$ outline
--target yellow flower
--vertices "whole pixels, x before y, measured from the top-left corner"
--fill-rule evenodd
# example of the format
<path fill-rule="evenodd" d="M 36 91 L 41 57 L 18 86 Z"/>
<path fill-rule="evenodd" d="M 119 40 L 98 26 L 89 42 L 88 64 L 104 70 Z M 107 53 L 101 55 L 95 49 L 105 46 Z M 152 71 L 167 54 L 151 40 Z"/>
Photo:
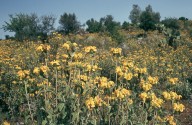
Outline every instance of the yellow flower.
<path fill-rule="evenodd" d="M 171 100 L 171 94 L 166 91 L 165 90 L 162 94 L 166 100 Z"/>
<path fill-rule="evenodd" d="M 76 43 L 71 44 L 75 47 L 79 45 Z"/>
<path fill-rule="evenodd" d="M 70 45 L 68 43 L 64 43 L 62 47 L 66 49 L 67 50 L 71 49 L 70 48 Z"/>
<path fill-rule="evenodd" d="M 55 61 L 51 61 L 50 64 L 55 66 L 59 66 L 60 64 L 59 65 L 59 60 L 53 60 Z"/>
<path fill-rule="evenodd" d="M 121 89 L 118 89 L 114 91 L 115 98 L 116 97 L 121 99 L 125 97 L 125 95 L 119 90 Z"/>
<path fill-rule="evenodd" d="M 123 74 L 122 70 L 120 66 L 117 66 L 116 69 L 116 71 L 115 71 L 118 75 L 122 76 Z"/>
<path fill-rule="evenodd" d="M 90 64 L 89 63 L 86 67 L 86 70 L 90 72 L 92 68 Z"/>
<path fill-rule="evenodd" d="M 176 112 L 177 111 L 183 112 L 185 108 L 186 107 L 182 104 L 176 103 L 173 104 L 173 108 Z"/>
<path fill-rule="evenodd" d="M 91 97 L 85 101 L 85 103 L 86 105 L 89 110 L 93 110 L 91 109 L 95 107 L 95 103 L 93 98 Z"/>
<path fill-rule="evenodd" d="M 42 44 L 36 48 L 36 51 L 43 51 L 43 44 Z"/>
<path fill-rule="evenodd" d="M 146 73 L 147 72 L 147 68 L 140 68 L 139 71 L 141 73 Z"/>
<path fill-rule="evenodd" d="M 127 80 L 131 80 L 133 76 L 133 74 L 131 73 L 126 73 L 128 74 L 124 74 L 124 78 Z"/>
<path fill-rule="evenodd" d="M 34 74 L 38 75 L 40 71 L 41 70 L 37 67 L 35 67 L 33 71 Z"/>
<path fill-rule="evenodd" d="M 46 74 L 49 70 L 49 67 L 45 66 L 41 66 L 40 68 L 42 72 Z"/>
<path fill-rule="evenodd" d="M 179 96 L 176 92 L 172 92 L 171 90 L 170 94 L 172 99 L 175 100 L 179 100 L 183 97 L 180 95 Z"/>
<path fill-rule="evenodd" d="M 142 100 L 144 103 L 148 97 L 148 94 L 146 92 L 142 92 L 139 96 Z"/>
<path fill-rule="evenodd" d="M 160 108 L 161 107 L 163 103 L 163 99 L 162 99 L 155 97 L 156 98 L 152 98 L 151 103 L 151 105 L 157 108 Z"/>
<path fill-rule="evenodd" d="M 157 84 L 158 80 L 158 78 L 157 77 L 153 77 L 149 76 L 148 78 L 148 82 L 151 84 Z"/>
<path fill-rule="evenodd" d="M 174 84 L 173 85 L 177 83 L 179 81 L 178 78 L 169 78 L 169 80 L 170 84 Z"/>
<path fill-rule="evenodd" d="M 50 45 L 46 45 L 46 49 L 48 52 L 51 48 L 51 46 Z"/>
<path fill-rule="evenodd" d="M 13 85 L 14 84 L 18 83 L 16 81 L 12 81 Z"/>
<path fill-rule="evenodd" d="M 152 86 L 151 84 L 147 83 L 142 83 L 140 84 L 141 88 L 145 91 L 147 91 L 151 90 Z"/>
<path fill-rule="evenodd" d="M 122 94 L 126 96 L 130 96 L 131 95 L 131 91 L 124 88 L 121 89 Z"/>
<path fill-rule="evenodd" d="M 5 121 L 4 120 L 3 125 L 9 125 L 11 124 L 7 121 Z"/>
<path fill-rule="evenodd" d="M 28 70 L 23 70 L 23 72 L 27 75 L 31 74 L 30 73 L 30 71 Z"/>
<path fill-rule="evenodd" d="M 94 99 L 95 105 L 100 106 L 102 105 L 103 100 L 98 96 L 97 95 Z"/>
<path fill-rule="evenodd" d="M 26 76 L 24 71 L 20 70 L 17 72 L 17 73 L 20 78 L 20 80 L 24 78 L 26 77 L 24 76 Z"/>
<path fill-rule="evenodd" d="M 88 80 L 88 76 L 86 75 L 80 75 L 79 78 L 84 81 L 87 81 Z"/>
<path fill-rule="evenodd" d="M 92 52 L 96 52 L 97 50 L 98 49 L 94 46 L 88 46 L 84 48 L 85 52 L 87 53 Z"/>
<path fill-rule="evenodd" d="M 114 82 L 113 81 L 109 81 L 107 84 L 107 88 L 112 88 L 110 87 L 114 86 Z"/>
<path fill-rule="evenodd" d="M 129 98 L 128 100 L 128 104 L 131 104 L 129 105 L 133 104 L 133 100 Z"/>
<path fill-rule="evenodd" d="M 83 57 L 82 53 L 75 53 L 74 55 L 74 59 L 81 59 Z"/>
<path fill-rule="evenodd" d="M 165 118 L 166 122 L 167 120 L 169 124 L 172 125 L 176 125 L 176 123 L 174 121 L 174 117 L 172 116 L 166 116 Z"/>
<path fill-rule="evenodd" d="M 114 54 L 118 54 L 121 55 L 122 49 L 120 48 L 111 48 L 111 52 Z"/>
<path fill-rule="evenodd" d="M 114 86 L 114 82 L 112 81 L 107 81 L 109 80 L 105 77 L 101 77 L 98 81 L 99 81 L 98 84 L 99 87 L 102 88 L 112 88 L 110 87 Z M 95 80 L 94 82 L 96 82 Z"/>

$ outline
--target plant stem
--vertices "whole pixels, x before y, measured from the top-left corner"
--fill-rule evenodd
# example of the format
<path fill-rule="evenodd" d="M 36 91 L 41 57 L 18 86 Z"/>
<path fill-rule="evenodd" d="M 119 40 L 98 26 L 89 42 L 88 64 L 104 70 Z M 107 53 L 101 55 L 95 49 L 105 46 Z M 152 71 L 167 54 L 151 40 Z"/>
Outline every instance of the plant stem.
<path fill-rule="evenodd" d="M 27 89 L 27 84 L 28 83 L 24 82 L 25 86 L 25 92 L 28 106 L 30 114 L 30 116 L 33 124 L 33 116 L 31 110 L 31 108 L 29 100 L 29 95 Z"/>
<path fill-rule="evenodd" d="M 58 89 L 58 77 L 57 79 L 58 75 L 57 72 L 57 68 L 55 68 L 56 74 L 56 89 L 55 87 L 56 91 L 56 107 L 58 103 L 57 95 Z"/>

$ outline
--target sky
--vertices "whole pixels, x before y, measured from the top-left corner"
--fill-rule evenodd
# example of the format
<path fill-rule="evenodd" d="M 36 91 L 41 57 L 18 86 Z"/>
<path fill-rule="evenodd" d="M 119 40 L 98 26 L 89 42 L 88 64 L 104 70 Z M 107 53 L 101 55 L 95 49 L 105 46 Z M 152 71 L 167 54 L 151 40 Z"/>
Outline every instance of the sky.
<path fill-rule="evenodd" d="M 101 17 L 105 17 L 107 15 L 111 15 L 113 16 L 115 21 L 123 22 L 125 21 L 129 21 L 130 23 L 129 17 L 128 19 L 133 4 L 136 4 L 140 6 L 141 10 L 144 10 L 146 6 L 150 4 L 152 7 L 154 12 L 159 12 L 161 16 L 161 20 L 165 19 L 165 17 L 173 17 L 178 18 L 182 16 L 189 18 L 187 19 L 192 19 L 192 0 L 0 0 L 0 39 L 4 39 L 5 34 L 6 35 L 10 35 L 10 36 L 14 35 L 14 33 L 6 32 L 2 29 L 2 24 L 3 26 L 6 22 L 4 21 L 9 22 L 9 15 L 11 14 L 15 14 L 22 13 L 27 14 L 36 13 L 39 17 L 45 15 L 53 15 L 57 18 L 55 26 L 56 29 L 59 25 L 58 21 L 61 15 L 66 12 L 67 13 L 73 13 L 77 16 L 77 20 L 82 24 L 83 24 L 88 20 L 92 18 L 93 18 L 98 21 Z"/>

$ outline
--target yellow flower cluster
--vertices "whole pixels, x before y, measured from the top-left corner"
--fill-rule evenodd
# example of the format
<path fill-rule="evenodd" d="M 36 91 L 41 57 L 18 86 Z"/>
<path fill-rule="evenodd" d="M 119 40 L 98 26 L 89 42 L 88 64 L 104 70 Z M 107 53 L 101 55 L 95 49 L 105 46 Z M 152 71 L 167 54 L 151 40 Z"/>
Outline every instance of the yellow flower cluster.
<path fill-rule="evenodd" d="M 82 59 L 83 58 L 83 54 L 81 53 L 75 53 L 73 58 L 76 60 Z"/>
<path fill-rule="evenodd" d="M 90 110 L 91 110 L 96 106 L 102 106 L 103 101 L 99 96 L 95 96 L 95 98 L 91 97 L 86 100 L 85 103 L 86 107 Z"/>
<path fill-rule="evenodd" d="M 133 76 L 133 74 L 131 73 L 126 73 L 125 72 L 124 77 L 126 80 L 131 80 Z"/>
<path fill-rule="evenodd" d="M 180 95 L 179 96 L 176 92 L 172 92 L 171 90 L 170 94 L 173 100 L 179 100 L 183 97 Z"/>
<path fill-rule="evenodd" d="M 145 83 L 145 82 L 142 78 L 140 82 L 140 86 L 144 91 L 148 91 L 151 90 L 152 86 L 153 85 L 149 83 Z"/>
<path fill-rule="evenodd" d="M 158 82 L 158 77 L 153 77 L 149 76 L 148 79 L 148 83 L 153 84 L 157 84 Z"/>
<path fill-rule="evenodd" d="M 98 96 L 95 96 L 94 101 L 96 106 L 102 106 L 102 104 L 103 100 Z"/>
<path fill-rule="evenodd" d="M 70 50 L 70 45 L 68 43 L 64 43 L 62 47 L 67 50 Z"/>
<path fill-rule="evenodd" d="M 89 110 L 93 110 L 91 109 L 95 107 L 95 103 L 93 97 L 91 97 L 85 101 L 86 106 Z"/>
<path fill-rule="evenodd" d="M 78 78 L 84 81 L 84 82 L 88 80 L 88 76 L 86 75 L 78 75 Z"/>
<path fill-rule="evenodd" d="M 149 98 L 147 93 L 145 92 L 141 92 L 143 93 L 140 93 L 139 97 L 141 98 L 144 103 L 145 103 L 146 99 L 148 99 Z"/>
<path fill-rule="evenodd" d="M 75 51 L 76 50 L 78 45 L 76 44 L 78 43 L 71 43 L 71 41 L 66 41 L 62 46 L 64 49 L 68 51 L 71 50 Z"/>
<path fill-rule="evenodd" d="M 47 81 L 43 81 L 43 82 L 37 84 L 38 88 L 39 87 L 46 85 L 51 86 L 51 83 Z"/>
<path fill-rule="evenodd" d="M 38 75 L 40 71 L 39 67 L 35 67 L 33 71 L 34 74 Z"/>
<path fill-rule="evenodd" d="M 44 51 L 48 51 L 52 48 L 50 47 L 52 46 L 44 44 L 40 44 L 36 49 L 36 51 L 40 51 L 40 52 Z"/>
<path fill-rule="evenodd" d="M 20 80 L 21 80 L 26 77 L 30 74 L 30 71 L 28 70 L 19 70 L 17 73 L 18 77 L 19 75 Z"/>
<path fill-rule="evenodd" d="M 93 72 L 97 70 L 98 70 L 102 69 L 100 68 L 96 65 L 92 65 L 88 64 L 86 66 L 86 71 L 91 72 L 89 71 L 93 71 Z"/>
<path fill-rule="evenodd" d="M 94 46 L 88 46 L 84 48 L 84 50 L 86 53 L 95 52 L 97 51 L 97 48 Z"/>
<path fill-rule="evenodd" d="M 139 71 L 139 73 L 144 74 L 147 72 L 147 68 L 140 68 Z"/>
<path fill-rule="evenodd" d="M 151 105 L 156 108 L 160 108 L 162 105 L 164 101 L 162 100 L 164 99 L 159 98 L 158 99 L 154 93 L 152 93 L 151 96 Z"/>
<path fill-rule="evenodd" d="M 176 92 L 171 92 L 173 91 L 170 92 L 164 91 L 162 94 L 165 99 L 168 100 L 172 100 L 170 99 L 175 100 L 179 100 L 183 97 L 182 96 L 177 94 Z"/>
<path fill-rule="evenodd" d="M 126 96 L 130 96 L 131 95 L 131 91 L 124 88 L 120 88 L 116 89 L 113 93 L 113 97 L 115 98 L 122 99 L 126 97 Z"/>
<path fill-rule="evenodd" d="M 120 66 L 117 66 L 115 70 L 115 71 L 119 76 L 123 76 L 124 73 L 123 72 Z"/>
<path fill-rule="evenodd" d="M 107 81 L 109 80 L 105 77 L 96 77 L 94 81 L 95 84 L 98 84 L 98 87 L 105 89 L 106 88 L 110 88 L 114 86 L 114 82 L 112 81 Z"/>
<path fill-rule="evenodd" d="M 43 65 L 43 66 L 40 67 L 40 70 L 45 74 L 43 75 L 48 75 L 48 71 L 50 70 L 48 66 Z"/>
<path fill-rule="evenodd" d="M 185 108 L 186 107 L 182 104 L 178 103 L 174 103 L 173 105 L 173 109 L 176 111 L 183 112 Z"/>
<path fill-rule="evenodd" d="M 166 122 L 167 121 L 170 125 L 176 125 L 176 123 L 174 121 L 174 117 L 169 115 L 170 116 L 167 116 L 164 118 Z"/>
<path fill-rule="evenodd" d="M 165 99 L 167 100 L 171 100 L 171 94 L 169 92 L 165 91 L 162 93 L 162 94 Z"/>
<path fill-rule="evenodd" d="M 59 66 L 60 64 L 59 65 L 59 60 L 53 60 L 55 61 L 51 61 L 50 64 L 54 66 Z"/>
<path fill-rule="evenodd" d="M 179 80 L 178 78 L 169 78 L 169 80 L 170 84 L 174 84 L 172 85 L 176 84 Z"/>
<path fill-rule="evenodd" d="M 121 55 L 122 49 L 120 48 L 111 48 L 111 50 L 110 50 L 114 55 L 118 54 Z"/>

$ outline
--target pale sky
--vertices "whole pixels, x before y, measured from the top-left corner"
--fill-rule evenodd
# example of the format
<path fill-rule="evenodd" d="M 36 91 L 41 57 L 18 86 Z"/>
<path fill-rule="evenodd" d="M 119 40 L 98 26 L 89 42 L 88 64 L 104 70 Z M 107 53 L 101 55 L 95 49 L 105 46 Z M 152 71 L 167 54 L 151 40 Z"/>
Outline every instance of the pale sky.
<path fill-rule="evenodd" d="M 144 10 L 146 6 L 150 4 L 155 12 L 159 12 L 161 16 L 161 20 L 165 18 L 166 17 L 174 17 L 178 18 L 182 16 L 192 19 L 192 0 L 0 0 L 0 26 L 1 28 L 5 21 L 9 21 L 9 14 L 23 13 L 28 14 L 35 13 L 39 16 L 46 15 L 54 15 L 57 19 L 55 26 L 56 29 L 59 26 L 58 21 L 60 17 L 64 12 L 71 13 L 75 13 L 79 22 L 83 24 L 89 19 L 93 18 L 99 21 L 100 17 L 104 17 L 107 15 L 111 15 L 115 18 L 113 19 L 120 22 L 126 21 L 130 21 L 129 20 L 128 18 L 133 4 L 138 4 L 142 10 Z M 14 35 L 12 34 L 8 32 L 4 32 L 3 29 L 0 29 L 0 39 L 3 39 L 6 34 L 10 35 Z"/>

